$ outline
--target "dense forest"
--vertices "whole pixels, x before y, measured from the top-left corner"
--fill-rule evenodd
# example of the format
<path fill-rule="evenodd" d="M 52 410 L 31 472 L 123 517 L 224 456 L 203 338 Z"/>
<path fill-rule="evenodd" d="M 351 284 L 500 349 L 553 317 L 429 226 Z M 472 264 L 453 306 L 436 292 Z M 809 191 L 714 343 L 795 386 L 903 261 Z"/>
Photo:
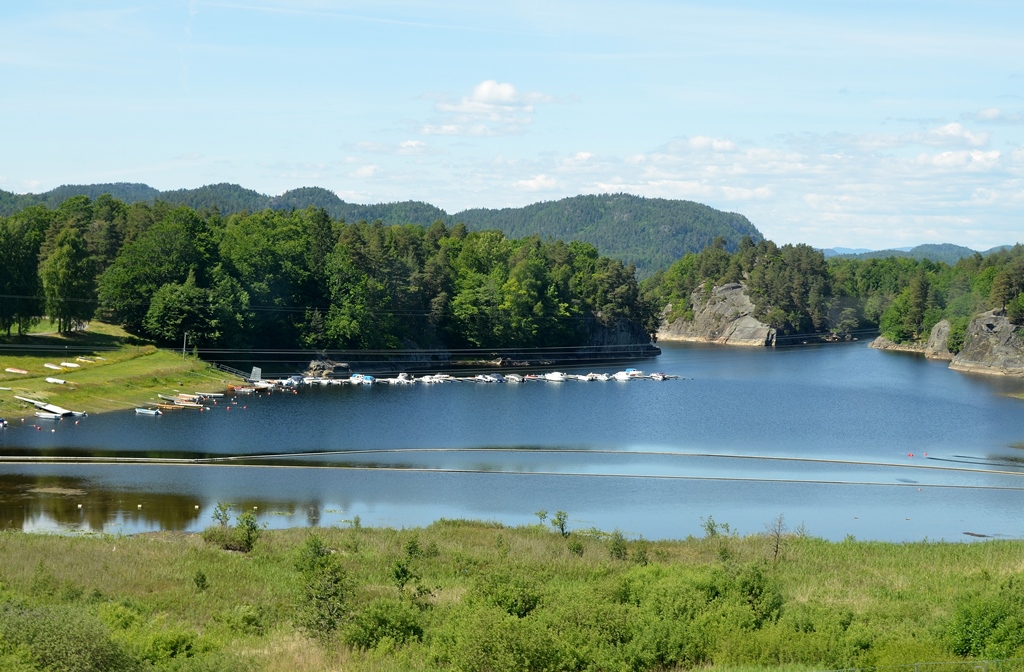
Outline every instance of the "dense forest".
<path fill-rule="evenodd" d="M 468 210 L 452 215 L 430 204 L 415 201 L 362 205 L 347 203 L 329 190 L 314 187 L 295 189 L 273 198 L 231 183 L 162 192 L 143 184 L 115 183 L 91 185 L 66 185 L 42 194 L 17 195 L 0 190 L 0 216 L 9 216 L 32 205 L 43 205 L 54 210 L 71 197 L 82 194 L 94 200 L 105 194 L 129 204 L 140 203 L 154 205 L 157 200 L 198 210 L 215 209 L 223 216 L 267 210 L 303 210 L 311 206 L 325 211 L 331 218 L 351 222 L 380 220 L 384 225 L 419 224 L 426 227 L 439 220 L 451 228 L 461 221 L 470 231 L 500 230 L 513 239 L 538 235 L 544 239 L 588 242 L 612 258 L 636 266 L 642 278 L 664 268 L 687 252 L 699 252 L 718 236 L 724 237 L 729 250 L 735 250 L 744 235 L 760 241 L 761 233 L 742 215 L 722 212 L 701 204 L 681 200 L 651 199 L 623 194 L 581 196 L 517 208 Z"/>
<path fill-rule="evenodd" d="M 521 348 L 584 345 L 595 322 L 608 326 L 625 319 L 653 333 L 657 327 L 656 308 L 640 296 L 635 270 L 583 243 L 543 240 L 538 236 L 511 239 L 497 231 L 470 232 L 464 225 L 389 225 L 333 219 L 322 209 L 245 211 L 224 217 L 216 209 L 197 210 L 164 202 L 127 204 L 108 195 L 71 197 L 55 209 L 32 205 L 0 221 L 0 329 L 24 331 L 45 314 L 65 332 L 97 316 L 124 326 L 126 331 L 167 344 L 181 344 L 184 335 L 196 347 L 331 348 L 447 347 L 452 348 Z"/>
<path fill-rule="evenodd" d="M 644 293 L 659 306 L 672 305 L 670 319 L 692 318 L 691 295 L 698 289 L 731 282 L 744 282 L 756 308 L 755 317 L 785 334 L 845 334 L 859 328 L 878 328 L 885 337 L 899 343 L 926 340 L 933 326 L 944 318 L 951 322 L 950 349 L 955 352 L 960 348 L 965 330 L 972 316 L 989 309 L 1004 310 L 1012 323 L 1024 324 L 1024 244 L 983 255 L 976 253 L 952 265 L 902 257 L 860 259 L 843 257 L 825 258 L 822 252 L 805 245 L 778 245 L 766 240 L 756 243 L 749 238 L 743 240 L 737 252 L 731 254 L 720 239 L 702 252 L 689 254 L 644 283 Z"/>

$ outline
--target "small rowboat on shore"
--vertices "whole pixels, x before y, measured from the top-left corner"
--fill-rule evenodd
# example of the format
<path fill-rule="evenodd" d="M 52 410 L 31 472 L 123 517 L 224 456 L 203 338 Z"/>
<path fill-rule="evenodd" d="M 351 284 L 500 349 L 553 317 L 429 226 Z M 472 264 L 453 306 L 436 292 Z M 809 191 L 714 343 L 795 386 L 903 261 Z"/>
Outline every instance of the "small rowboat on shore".
<path fill-rule="evenodd" d="M 136 414 L 143 415 L 162 415 L 162 411 L 156 408 L 135 408 Z"/>
<path fill-rule="evenodd" d="M 28 374 L 28 371 L 23 369 L 9 367 L 5 369 L 6 372 L 20 374 L 24 375 Z"/>

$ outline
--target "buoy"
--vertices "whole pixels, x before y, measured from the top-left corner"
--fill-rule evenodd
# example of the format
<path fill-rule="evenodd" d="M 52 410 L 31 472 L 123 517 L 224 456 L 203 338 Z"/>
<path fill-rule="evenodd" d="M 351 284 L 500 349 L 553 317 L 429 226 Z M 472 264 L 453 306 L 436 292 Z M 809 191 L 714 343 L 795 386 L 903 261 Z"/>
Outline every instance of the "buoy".
<path fill-rule="evenodd" d="M 243 405 L 243 409 L 246 409 L 247 407 L 248 406 Z"/>
<path fill-rule="evenodd" d="M 142 508 L 142 504 L 138 504 L 137 508 L 140 509 Z"/>
<path fill-rule="evenodd" d="M 78 504 L 77 507 L 78 509 L 82 509 L 82 504 Z"/>
<path fill-rule="evenodd" d="M 75 423 L 77 426 L 79 423 L 79 421 L 76 420 Z"/>
<path fill-rule="evenodd" d="M 908 453 L 908 457 L 912 457 L 914 456 L 913 453 Z"/>
<path fill-rule="evenodd" d="M 51 429 L 51 433 L 55 433 L 56 430 L 55 429 Z"/>
<path fill-rule="evenodd" d="M 200 507 L 199 505 L 195 505 L 194 507 L 197 511 Z"/>

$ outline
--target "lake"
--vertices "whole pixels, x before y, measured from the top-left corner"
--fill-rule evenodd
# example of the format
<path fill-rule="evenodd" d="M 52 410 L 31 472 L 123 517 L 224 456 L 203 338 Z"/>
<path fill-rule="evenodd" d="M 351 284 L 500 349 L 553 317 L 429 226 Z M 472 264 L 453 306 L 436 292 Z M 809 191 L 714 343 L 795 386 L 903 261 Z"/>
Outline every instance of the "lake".
<path fill-rule="evenodd" d="M 781 513 L 787 526 L 818 537 L 890 540 L 1016 538 L 1024 537 L 1024 402 L 1005 394 L 1024 391 L 1024 381 L 962 374 L 915 355 L 872 350 L 863 342 L 772 349 L 662 344 L 663 355 L 631 366 L 681 376 L 667 381 L 342 386 L 224 398 L 204 412 L 177 411 L 150 418 L 127 411 L 56 422 L 27 418 L 0 432 L 0 454 L 65 458 L 58 463 L 21 463 L 7 459 L 0 464 L 0 527 L 17 529 L 130 533 L 153 530 L 202 530 L 218 501 L 255 511 L 271 527 L 361 524 L 406 527 L 425 525 L 442 517 L 493 520 L 512 525 L 537 522 L 536 510 L 567 511 L 570 529 L 594 528 L 653 539 L 698 536 L 708 516 L 742 534 L 758 533 Z M 174 458 L 178 463 L 115 462 L 127 458 Z M 624 367 L 589 366 L 574 372 L 613 371 Z M 82 464 L 80 458 L 99 458 L 106 462 Z"/>

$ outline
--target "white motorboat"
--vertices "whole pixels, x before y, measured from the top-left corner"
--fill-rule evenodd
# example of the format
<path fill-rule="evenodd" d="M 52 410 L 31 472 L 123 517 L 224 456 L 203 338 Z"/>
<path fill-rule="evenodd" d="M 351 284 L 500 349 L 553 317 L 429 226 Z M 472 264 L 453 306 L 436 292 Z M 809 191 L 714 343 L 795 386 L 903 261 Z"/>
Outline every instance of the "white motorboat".
<path fill-rule="evenodd" d="M 618 381 L 629 381 L 632 377 L 628 371 L 619 371 L 611 376 L 612 379 Z"/>
<path fill-rule="evenodd" d="M 566 380 L 566 376 L 563 372 L 555 372 L 545 373 L 543 377 L 544 380 L 550 382 L 563 382 Z"/>
<path fill-rule="evenodd" d="M 372 384 L 377 380 L 371 375 L 361 374 L 357 373 L 353 373 L 349 379 L 350 384 Z"/>
<path fill-rule="evenodd" d="M 162 411 L 158 409 L 154 408 L 140 408 L 135 408 L 135 413 L 141 415 L 162 415 Z"/>
<path fill-rule="evenodd" d="M 35 416 L 42 419 L 58 420 L 63 416 L 60 414 L 41 411 L 36 411 Z"/>
<path fill-rule="evenodd" d="M 507 383 L 523 383 L 525 379 L 522 375 L 513 373 L 505 376 L 504 377 Z"/>

